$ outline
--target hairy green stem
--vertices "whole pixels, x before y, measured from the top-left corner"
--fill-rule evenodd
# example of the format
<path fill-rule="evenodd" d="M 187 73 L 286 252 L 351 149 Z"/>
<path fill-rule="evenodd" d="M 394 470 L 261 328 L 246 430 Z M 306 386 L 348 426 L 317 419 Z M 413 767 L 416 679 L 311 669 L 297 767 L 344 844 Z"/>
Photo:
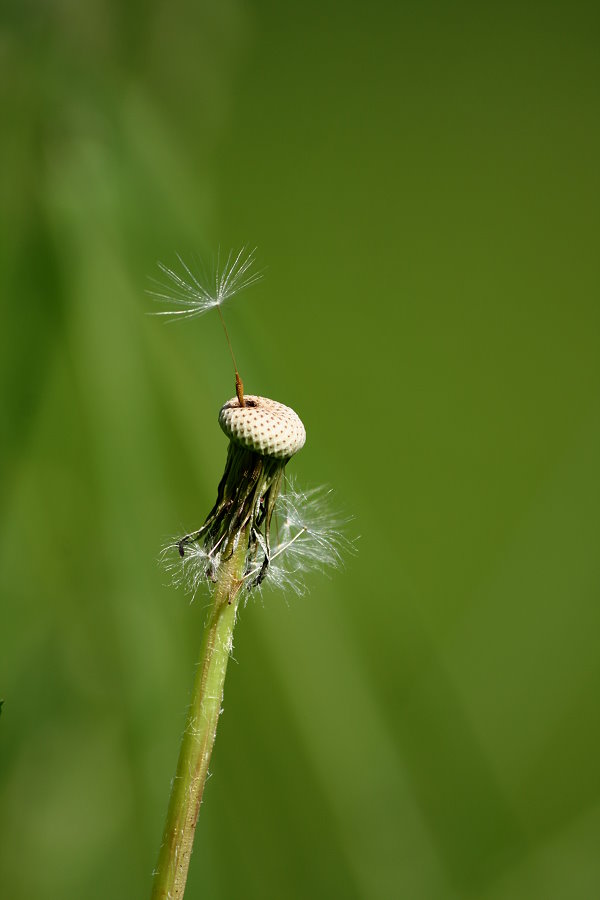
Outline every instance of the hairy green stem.
<path fill-rule="evenodd" d="M 153 877 L 152 900 L 181 900 L 184 894 L 196 825 L 221 708 L 227 666 L 232 646 L 233 633 L 248 543 L 247 528 L 239 535 L 236 549 L 230 547 L 220 568 L 212 599 L 212 611 L 204 632 L 193 692 L 180 751 L 176 774 L 172 787 L 165 827 L 157 865 Z"/>

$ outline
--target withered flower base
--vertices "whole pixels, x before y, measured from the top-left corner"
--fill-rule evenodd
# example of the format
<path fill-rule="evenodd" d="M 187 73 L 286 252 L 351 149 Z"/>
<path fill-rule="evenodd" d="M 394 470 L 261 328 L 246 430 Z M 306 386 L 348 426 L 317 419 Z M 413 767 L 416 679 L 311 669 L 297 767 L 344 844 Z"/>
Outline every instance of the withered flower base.
<path fill-rule="evenodd" d="M 250 578 L 250 586 L 259 585 L 266 576 L 271 557 L 270 542 L 271 520 L 280 490 L 285 467 L 292 455 L 304 445 L 306 436 L 304 426 L 295 412 L 287 406 L 267 398 L 252 395 L 245 397 L 243 407 L 236 397 L 222 407 L 218 421 L 230 440 L 225 471 L 220 483 L 216 502 L 201 529 L 180 539 L 178 545 L 179 555 L 184 558 L 187 548 L 206 559 L 205 576 L 212 581 L 216 581 L 225 550 L 230 554 L 235 551 L 242 536 L 248 533 L 244 574 L 243 578 Z"/>

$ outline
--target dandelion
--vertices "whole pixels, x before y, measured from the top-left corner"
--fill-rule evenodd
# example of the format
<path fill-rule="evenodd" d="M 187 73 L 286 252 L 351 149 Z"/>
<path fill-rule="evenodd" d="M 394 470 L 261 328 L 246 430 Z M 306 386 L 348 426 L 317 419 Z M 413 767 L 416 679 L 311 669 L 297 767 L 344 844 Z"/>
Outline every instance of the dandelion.
<path fill-rule="evenodd" d="M 320 487 L 302 491 L 284 473 L 289 460 L 303 447 L 307 436 L 301 419 L 290 407 L 262 396 L 245 395 L 220 306 L 229 297 L 258 279 L 249 272 L 254 254 L 230 254 L 223 272 L 215 276 L 212 291 L 180 261 L 187 279 L 161 265 L 176 291 L 153 295 L 182 307 L 162 314 L 193 318 L 216 306 L 219 311 L 235 369 L 236 396 L 225 403 L 219 412 L 219 424 L 229 440 L 225 470 L 218 487 L 216 502 L 200 528 L 168 543 L 161 555 L 174 581 L 194 594 L 205 584 L 212 590 L 209 618 L 205 630 L 193 693 L 172 791 L 162 845 L 154 877 L 152 898 L 183 897 L 195 828 L 220 712 L 227 664 L 232 647 L 233 631 L 240 598 L 268 583 L 303 594 L 305 573 L 313 568 L 337 567 L 354 545 L 346 536 L 347 519 L 331 511 L 329 490 Z"/>

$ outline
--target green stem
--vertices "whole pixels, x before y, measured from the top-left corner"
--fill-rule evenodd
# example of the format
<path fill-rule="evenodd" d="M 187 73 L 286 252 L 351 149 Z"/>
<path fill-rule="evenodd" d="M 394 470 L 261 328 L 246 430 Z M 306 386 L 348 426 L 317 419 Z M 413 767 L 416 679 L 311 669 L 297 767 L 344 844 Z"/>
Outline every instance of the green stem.
<path fill-rule="evenodd" d="M 225 678 L 231 647 L 248 541 L 245 531 L 240 534 L 237 547 L 220 567 L 219 578 L 214 590 L 212 611 L 204 632 L 193 692 L 180 751 L 176 775 L 173 783 L 163 838 L 153 882 L 151 900 L 174 900 L 183 898 L 198 815 L 221 710 Z"/>

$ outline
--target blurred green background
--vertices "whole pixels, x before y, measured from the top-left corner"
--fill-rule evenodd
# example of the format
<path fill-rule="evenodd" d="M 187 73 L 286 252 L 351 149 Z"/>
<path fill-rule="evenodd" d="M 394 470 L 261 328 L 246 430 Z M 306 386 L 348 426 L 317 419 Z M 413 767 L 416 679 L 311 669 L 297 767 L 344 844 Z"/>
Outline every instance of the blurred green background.
<path fill-rule="evenodd" d="M 8 898 L 147 898 L 205 610 L 168 585 L 155 560 L 164 537 L 200 524 L 213 503 L 227 448 L 215 418 L 233 391 L 231 366 L 217 316 L 171 327 L 144 314 L 153 306 L 145 292 L 160 260 L 255 244 L 265 279 L 227 307 L 228 323 L 246 388 L 293 405 L 307 425 L 308 445 L 289 466 L 302 484 L 330 483 L 360 534 L 360 553 L 331 579 L 316 574 L 302 600 L 271 594 L 243 609 L 191 868 L 188 897 L 540 900 L 585 900 L 600 896 L 599 511 L 599 30 L 595 4 L 316 3 L 59 1 L 4 3 L 0 38 L 1 518 L 0 894 Z"/>

